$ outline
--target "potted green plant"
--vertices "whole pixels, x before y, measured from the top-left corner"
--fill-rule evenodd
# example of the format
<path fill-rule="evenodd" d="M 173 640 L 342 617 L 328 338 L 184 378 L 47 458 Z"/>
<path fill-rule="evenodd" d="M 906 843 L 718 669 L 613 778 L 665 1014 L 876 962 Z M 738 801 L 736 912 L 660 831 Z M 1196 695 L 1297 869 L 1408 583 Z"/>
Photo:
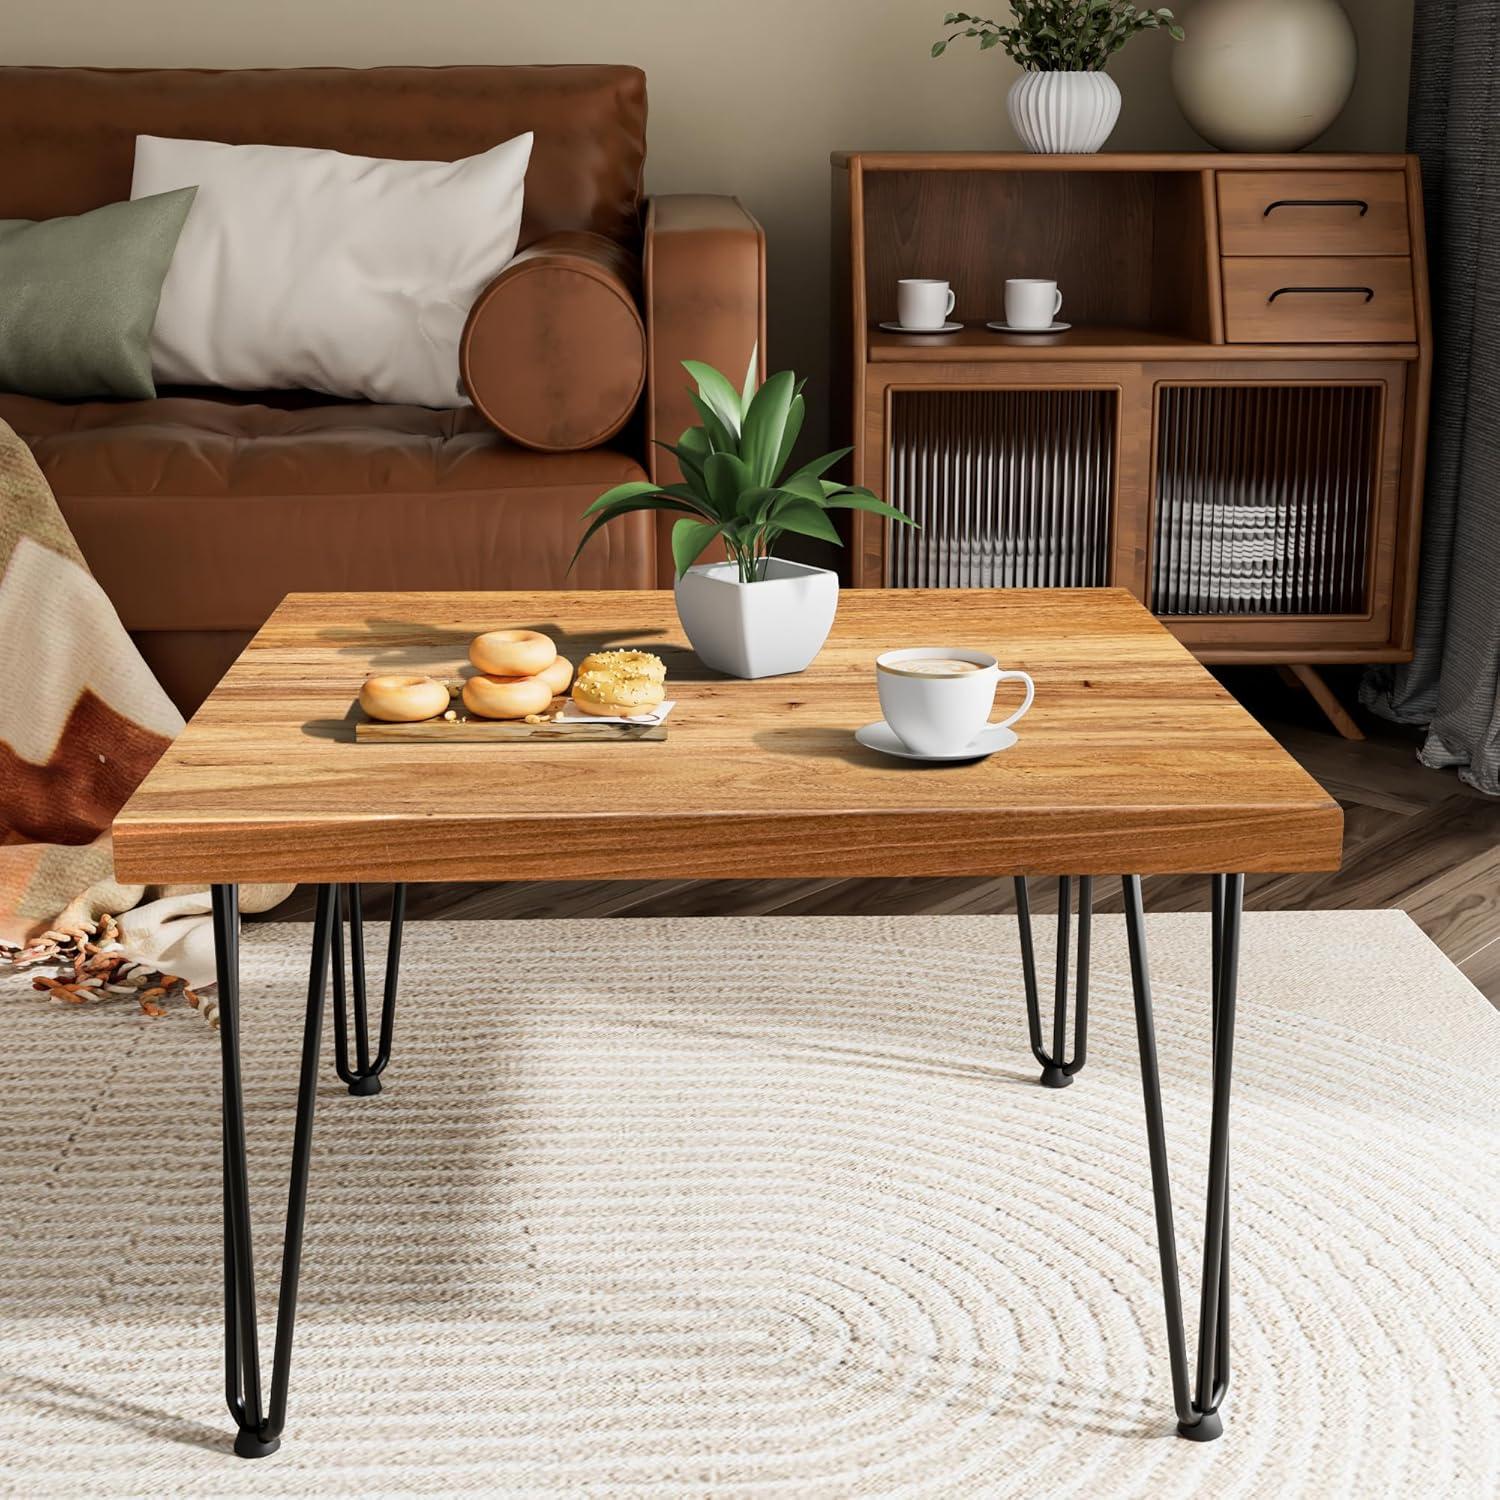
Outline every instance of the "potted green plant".
<path fill-rule="evenodd" d="M 680 621 L 699 658 L 709 667 L 746 679 L 803 671 L 822 649 L 836 614 L 839 580 L 834 572 L 774 556 L 776 545 L 788 533 L 840 544 L 830 511 L 858 508 L 909 525 L 908 518 L 864 488 L 823 477 L 850 449 L 835 450 L 785 473 L 806 414 L 802 385 L 791 371 L 773 374 L 757 387 L 758 354 L 753 352 L 741 392 L 714 367 L 694 360 L 682 363 L 697 385 L 690 397 L 701 420 L 672 444 L 659 444 L 675 457 L 684 479 L 678 483 L 630 482 L 608 489 L 583 514 L 588 523 L 573 560 L 599 529 L 619 516 L 638 511 L 682 512 L 670 535 L 676 571 L 675 597 Z M 697 560 L 712 546 L 721 545 L 729 560 L 700 564 Z"/>
<path fill-rule="evenodd" d="M 1113 129 L 1120 111 L 1120 90 L 1104 70 L 1111 56 L 1141 31 L 1164 30 L 1176 41 L 1185 36 L 1169 9 L 1140 9 L 1127 0 L 1011 0 L 1012 26 L 960 12 L 947 12 L 943 25 L 958 28 L 932 45 L 932 57 L 941 56 L 952 42 L 976 38 L 982 51 L 999 47 L 1024 70 L 1008 91 L 1007 106 L 1012 126 L 1029 151 L 1040 153 L 1091 153 L 1099 150 Z"/>

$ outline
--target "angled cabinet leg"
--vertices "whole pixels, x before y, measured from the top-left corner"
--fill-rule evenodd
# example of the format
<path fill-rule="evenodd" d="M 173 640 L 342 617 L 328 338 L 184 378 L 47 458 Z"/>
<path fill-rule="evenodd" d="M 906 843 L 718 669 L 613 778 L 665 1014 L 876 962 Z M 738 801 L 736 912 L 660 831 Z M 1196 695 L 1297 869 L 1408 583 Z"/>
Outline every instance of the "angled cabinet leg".
<path fill-rule="evenodd" d="M 1137 876 L 1122 877 L 1145 1109 L 1174 1398 L 1180 1436 L 1196 1441 L 1211 1441 L 1223 1432 L 1219 1409 L 1229 1382 L 1229 1111 L 1243 890 L 1243 875 L 1213 876 L 1212 965 L 1212 1093 L 1205 1234 L 1196 1367 L 1191 1384 L 1177 1256 L 1140 880 Z"/>
<path fill-rule="evenodd" d="M 221 1042 L 224 1193 L 226 1404 L 238 1427 L 234 1452 L 249 1459 L 275 1453 L 284 1427 L 299 1278 L 326 986 L 335 919 L 333 889 L 323 886 L 319 891 L 303 1038 L 272 1370 L 268 1397 L 262 1386 L 249 1197 L 239 1040 L 238 891 L 235 885 L 214 885 L 212 892 Z"/>
<path fill-rule="evenodd" d="M 354 1096 L 369 1096 L 381 1092 L 381 1077 L 390 1059 L 406 896 L 405 885 L 394 886 L 378 1044 L 372 1057 L 369 1034 L 361 886 L 354 884 L 333 888 L 334 920 L 333 981 L 335 1060 L 337 1074 Z M 354 1056 L 351 1062 L 349 1039 L 349 996 L 346 982 L 343 925 L 346 915 L 349 927 Z"/>
<path fill-rule="evenodd" d="M 1049 1088 L 1064 1088 L 1084 1065 L 1086 1057 L 1088 995 L 1092 906 L 1092 876 L 1079 878 L 1077 966 L 1075 983 L 1073 1057 L 1066 1057 L 1067 1002 L 1072 894 L 1072 877 L 1063 876 L 1058 881 L 1057 943 L 1051 1045 L 1050 1050 L 1044 1045 L 1036 962 L 1027 879 L 1023 876 L 1014 878 L 1030 1047 L 1042 1070 L 1039 1082 Z"/>

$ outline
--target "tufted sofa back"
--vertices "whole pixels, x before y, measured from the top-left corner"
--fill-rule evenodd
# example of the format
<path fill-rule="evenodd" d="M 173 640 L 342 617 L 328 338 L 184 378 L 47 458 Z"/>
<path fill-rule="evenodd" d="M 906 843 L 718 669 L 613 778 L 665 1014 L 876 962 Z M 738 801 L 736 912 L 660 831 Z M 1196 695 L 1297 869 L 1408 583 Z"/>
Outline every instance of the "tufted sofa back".
<path fill-rule="evenodd" d="M 134 136 L 144 134 L 222 141 L 319 147 L 360 155 L 415 160 L 454 160 L 477 153 L 526 130 L 535 132 L 520 240 L 522 246 L 558 230 L 589 230 L 638 249 L 646 118 L 645 74 L 632 67 L 607 65 L 499 66 L 190 70 L 0 67 L 0 218 L 38 219 L 79 213 L 130 196 Z"/>

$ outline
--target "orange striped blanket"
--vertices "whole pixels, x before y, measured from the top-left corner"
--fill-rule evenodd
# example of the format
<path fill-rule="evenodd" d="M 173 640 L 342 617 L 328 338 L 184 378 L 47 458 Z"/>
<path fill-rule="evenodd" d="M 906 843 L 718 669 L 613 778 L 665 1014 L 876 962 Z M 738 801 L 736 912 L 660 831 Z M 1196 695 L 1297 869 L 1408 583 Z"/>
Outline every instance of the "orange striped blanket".
<path fill-rule="evenodd" d="M 109 600 L 92 576 L 28 447 L 0 421 L 0 962 L 30 968 L 37 986 L 70 1001 L 124 995 L 155 1011 L 173 991 L 191 991 L 213 979 L 212 941 L 206 893 L 122 885 L 114 879 L 109 830 L 113 817 L 183 726 L 183 720 L 139 654 Z M 287 887 L 244 891 L 248 910 L 262 909 L 283 898 Z"/>

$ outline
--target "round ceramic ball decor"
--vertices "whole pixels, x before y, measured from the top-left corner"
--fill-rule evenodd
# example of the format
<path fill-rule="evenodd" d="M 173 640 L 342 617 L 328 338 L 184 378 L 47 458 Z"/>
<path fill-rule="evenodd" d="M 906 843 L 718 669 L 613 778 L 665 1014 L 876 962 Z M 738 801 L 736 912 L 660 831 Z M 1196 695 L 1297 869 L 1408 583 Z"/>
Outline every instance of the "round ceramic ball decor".
<path fill-rule="evenodd" d="M 1189 123 L 1211 145 L 1229 151 L 1292 151 L 1310 144 L 1330 126 L 1347 103 L 1355 80 L 1359 50 L 1354 30 L 1339 0 L 1200 0 L 1182 17 L 1187 39 L 1172 48 L 1171 72 L 1176 97 Z"/>

